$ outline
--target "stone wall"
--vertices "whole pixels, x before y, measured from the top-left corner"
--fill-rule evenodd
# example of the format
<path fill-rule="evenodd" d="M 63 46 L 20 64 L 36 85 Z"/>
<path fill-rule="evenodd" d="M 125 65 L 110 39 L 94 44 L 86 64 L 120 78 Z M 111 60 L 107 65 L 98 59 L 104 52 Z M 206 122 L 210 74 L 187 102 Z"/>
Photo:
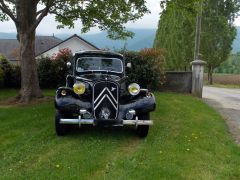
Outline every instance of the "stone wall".
<path fill-rule="evenodd" d="M 172 92 L 187 93 L 191 93 L 192 91 L 192 73 L 191 71 L 185 72 L 172 72 L 168 71 L 170 72 L 166 72 L 166 83 L 160 87 L 160 91 L 168 91 Z"/>

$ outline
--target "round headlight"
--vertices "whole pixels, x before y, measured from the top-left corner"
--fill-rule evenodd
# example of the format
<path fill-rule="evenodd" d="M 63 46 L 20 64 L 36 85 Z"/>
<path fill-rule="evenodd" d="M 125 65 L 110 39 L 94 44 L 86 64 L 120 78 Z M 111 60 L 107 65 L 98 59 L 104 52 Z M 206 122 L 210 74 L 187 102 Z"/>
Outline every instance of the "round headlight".
<path fill-rule="evenodd" d="M 73 91 L 77 94 L 79 95 L 84 94 L 84 93 L 86 89 L 86 87 L 84 83 L 75 83 L 73 86 Z"/>
<path fill-rule="evenodd" d="M 138 84 L 134 83 L 133 83 L 128 86 L 128 90 L 131 95 L 135 95 L 134 96 L 139 94 L 140 90 L 140 86 Z"/>

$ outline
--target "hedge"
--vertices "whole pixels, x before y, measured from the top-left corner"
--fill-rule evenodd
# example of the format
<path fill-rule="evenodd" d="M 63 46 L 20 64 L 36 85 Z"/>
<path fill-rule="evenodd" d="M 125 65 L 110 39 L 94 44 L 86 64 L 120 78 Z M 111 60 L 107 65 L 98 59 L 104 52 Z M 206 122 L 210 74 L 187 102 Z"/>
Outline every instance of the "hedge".
<path fill-rule="evenodd" d="M 164 55 L 164 51 L 157 49 L 145 49 L 139 52 L 119 52 L 124 55 L 126 60 L 126 64 L 131 61 L 133 67 L 130 69 L 127 68 L 127 74 L 130 82 L 135 82 L 139 83 L 142 88 L 148 88 L 152 90 L 158 90 L 159 87 L 164 81 L 165 76 L 163 67 L 165 62 Z M 65 85 L 65 79 L 68 72 L 66 62 L 70 60 L 71 57 L 70 52 L 65 50 L 66 51 L 62 51 L 50 58 L 48 57 L 44 57 L 37 60 L 40 88 L 56 88 Z M 10 65 L 6 59 L 0 59 L 0 68 L 2 68 L 4 76 L 4 87 L 19 88 L 21 83 L 20 76 L 20 67 L 15 65 Z M 1 78 L 1 71 L 0 73 L 0 80 Z"/>
<path fill-rule="evenodd" d="M 66 64 L 66 62 L 60 59 L 55 61 L 49 58 L 43 58 L 39 60 L 38 61 L 38 67 L 39 83 L 41 88 L 56 88 L 65 84 L 65 81 L 68 70 Z"/>
<path fill-rule="evenodd" d="M 21 75 L 20 66 L 18 65 L 11 65 L 7 59 L 5 57 L 1 56 L 0 57 L 0 69 L 4 70 L 3 71 L 4 76 L 3 77 L 3 86 L 1 87 L 10 88 L 19 88 L 21 84 Z"/>
<path fill-rule="evenodd" d="M 129 69 L 127 67 L 127 75 L 132 82 L 137 82 L 143 88 L 147 88 L 153 90 L 158 90 L 159 87 L 164 83 L 165 79 L 165 75 L 164 66 L 165 60 L 164 55 L 164 51 L 163 51 L 159 49 L 145 49 L 139 52 L 122 52 L 126 59 L 126 63 L 131 63 L 133 68 Z"/>
<path fill-rule="evenodd" d="M 0 66 L 0 88 L 4 87 L 4 72 L 2 68 Z"/>

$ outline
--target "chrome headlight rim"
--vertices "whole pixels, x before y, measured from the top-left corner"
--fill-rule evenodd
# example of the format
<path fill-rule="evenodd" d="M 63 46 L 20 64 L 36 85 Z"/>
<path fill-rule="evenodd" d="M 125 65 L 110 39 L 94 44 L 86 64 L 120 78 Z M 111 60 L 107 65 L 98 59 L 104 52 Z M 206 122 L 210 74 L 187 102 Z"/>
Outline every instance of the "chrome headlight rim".
<path fill-rule="evenodd" d="M 76 82 L 75 84 L 74 82 L 73 89 L 74 93 L 78 95 L 81 95 L 85 93 L 86 91 L 86 85 L 82 82 Z M 82 89 L 79 89 L 80 88 Z"/>
<path fill-rule="evenodd" d="M 133 83 L 129 84 L 128 88 L 128 92 L 132 95 L 135 96 L 139 94 L 140 92 L 140 85 L 136 83 Z M 136 91 L 131 90 L 133 89 L 134 87 Z"/>

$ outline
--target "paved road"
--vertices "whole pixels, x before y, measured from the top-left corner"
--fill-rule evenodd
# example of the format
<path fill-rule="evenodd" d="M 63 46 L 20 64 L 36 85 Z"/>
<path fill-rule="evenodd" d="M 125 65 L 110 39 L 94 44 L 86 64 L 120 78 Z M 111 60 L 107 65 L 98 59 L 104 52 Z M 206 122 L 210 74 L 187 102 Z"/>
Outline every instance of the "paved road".
<path fill-rule="evenodd" d="M 203 90 L 203 98 L 207 103 L 215 108 L 226 120 L 227 126 L 228 124 L 229 129 L 236 141 L 236 142 L 240 144 L 240 89 L 232 89 L 222 88 L 208 87 L 204 87 Z"/>

